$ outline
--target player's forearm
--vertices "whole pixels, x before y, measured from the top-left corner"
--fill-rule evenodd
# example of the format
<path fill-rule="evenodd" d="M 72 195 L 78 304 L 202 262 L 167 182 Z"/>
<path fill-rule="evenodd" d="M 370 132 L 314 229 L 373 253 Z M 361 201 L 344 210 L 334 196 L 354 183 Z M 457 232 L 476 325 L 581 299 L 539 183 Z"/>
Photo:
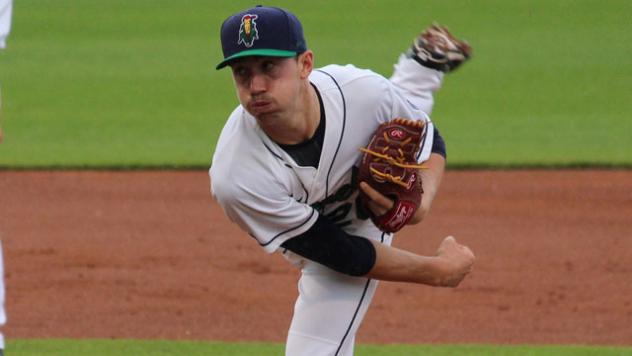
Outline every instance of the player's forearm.
<path fill-rule="evenodd" d="M 448 264 L 439 257 L 435 256 L 422 256 L 374 241 L 372 241 L 376 251 L 376 261 L 374 266 L 366 276 L 370 278 L 387 281 L 407 282 L 437 286 L 447 286 L 446 282 L 451 274 Z"/>
<path fill-rule="evenodd" d="M 424 192 L 422 198 L 420 206 L 411 220 L 408 224 L 416 224 L 422 221 L 426 217 L 429 212 L 434 199 L 439 189 L 445 168 L 445 160 L 443 156 L 433 153 L 425 164 L 429 168 L 421 170 L 420 174 L 422 179 L 422 184 Z"/>

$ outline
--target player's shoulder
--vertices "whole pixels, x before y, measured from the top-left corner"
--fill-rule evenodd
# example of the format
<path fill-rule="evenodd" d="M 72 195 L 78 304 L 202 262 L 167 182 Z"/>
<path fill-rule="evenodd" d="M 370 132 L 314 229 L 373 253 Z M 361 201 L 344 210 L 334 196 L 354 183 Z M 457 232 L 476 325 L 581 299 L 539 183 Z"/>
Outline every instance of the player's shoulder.
<path fill-rule="evenodd" d="M 310 79 L 311 80 L 323 84 L 327 84 L 331 87 L 338 87 L 342 88 L 350 86 L 365 86 L 371 83 L 384 83 L 388 81 L 385 77 L 369 69 L 360 68 L 351 64 L 343 65 L 331 64 L 329 65 L 315 69 Z"/>
<path fill-rule="evenodd" d="M 326 95 L 328 90 L 333 96 L 341 95 L 346 101 L 354 103 L 367 108 L 379 105 L 390 97 L 390 84 L 389 80 L 372 70 L 360 68 L 350 64 L 346 65 L 335 65 L 335 64 L 316 69 L 310 77 L 310 81 L 315 84 L 318 89 Z"/>
<path fill-rule="evenodd" d="M 214 160 L 219 157 L 236 154 L 239 149 L 243 147 L 252 143 L 247 137 L 251 134 L 251 130 L 255 124 L 249 120 L 248 120 L 246 112 L 243 107 L 240 105 L 233 110 L 221 131 L 218 140 L 215 151 Z"/>
<path fill-rule="evenodd" d="M 380 76 L 377 73 L 369 69 L 356 67 L 355 65 L 351 64 L 342 65 L 336 64 L 331 64 L 320 68 L 315 69 L 316 72 L 320 72 L 328 74 L 335 77 L 342 83 L 343 83 L 365 77 Z"/>
<path fill-rule="evenodd" d="M 253 159 L 253 155 L 247 153 L 252 152 L 257 153 L 257 142 L 254 132 L 255 128 L 248 118 L 246 113 L 242 106 L 238 106 L 231 114 L 225 124 L 219 136 L 213 157 L 210 173 L 214 178 L 219 179 L 225 176 L 240 176 L 241 167 L 249 164 L 249 160 Z"/>
<path fill-rule="evenodd" d="M 216 193 L 229 195 L 234 194 L 240 189 L 247 189 L 251 186 L 273 178 L 277 159 L 267 148 L 260 136 L 260 129 L 256 124 L 255 119 L 246 112 L 243 107 L 238 106 L 230 116 L 220 134 L 209 171 L 213 189 Z M 257 176 L 257 180 L 251 178 Z"/>

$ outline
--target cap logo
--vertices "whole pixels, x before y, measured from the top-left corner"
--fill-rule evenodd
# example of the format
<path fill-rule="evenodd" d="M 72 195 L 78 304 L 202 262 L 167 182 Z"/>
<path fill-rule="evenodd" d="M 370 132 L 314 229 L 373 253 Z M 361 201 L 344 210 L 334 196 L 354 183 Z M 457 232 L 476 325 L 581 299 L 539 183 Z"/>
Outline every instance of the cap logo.
<path fill-rule="evenodd" d="M 255 20 L 259 17 L 255 14 L 247 14 L 242 17 L 239 32 L 239 39 L 237 45 L 242 44 L 248 48 L 252 46 L 255 40 L 259 39 Z"/>

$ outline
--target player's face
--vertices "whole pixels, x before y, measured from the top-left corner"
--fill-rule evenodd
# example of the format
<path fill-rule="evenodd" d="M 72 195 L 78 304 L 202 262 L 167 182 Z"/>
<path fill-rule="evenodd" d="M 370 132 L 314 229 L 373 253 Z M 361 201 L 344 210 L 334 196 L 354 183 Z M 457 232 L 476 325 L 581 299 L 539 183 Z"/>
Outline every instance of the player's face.
<path fill-rule="evenodd" d="M 268 119 L 272 117 L 283 117 L 283 113 L 291 113 L 296 104 L 300 92 L 301 72 L 296 58 L 288 58 L 253 56 L 236 61 L 231 66 L 238 97 L 243 107 L 252 115 L 260 120 Z"/>

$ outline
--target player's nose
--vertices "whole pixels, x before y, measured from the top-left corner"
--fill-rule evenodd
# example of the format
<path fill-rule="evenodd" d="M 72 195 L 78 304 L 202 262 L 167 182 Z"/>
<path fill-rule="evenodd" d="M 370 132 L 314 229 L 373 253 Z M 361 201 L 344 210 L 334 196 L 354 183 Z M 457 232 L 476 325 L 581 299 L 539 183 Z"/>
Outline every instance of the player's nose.
<path fill-rule="evenodd" d="M 251 93 L 255 94 L 265 92 L 267 87 L 266 79 L 265 79 L 264 75 L 258 74 L 254 74 L 250 82 L 250 89 Z"/>

